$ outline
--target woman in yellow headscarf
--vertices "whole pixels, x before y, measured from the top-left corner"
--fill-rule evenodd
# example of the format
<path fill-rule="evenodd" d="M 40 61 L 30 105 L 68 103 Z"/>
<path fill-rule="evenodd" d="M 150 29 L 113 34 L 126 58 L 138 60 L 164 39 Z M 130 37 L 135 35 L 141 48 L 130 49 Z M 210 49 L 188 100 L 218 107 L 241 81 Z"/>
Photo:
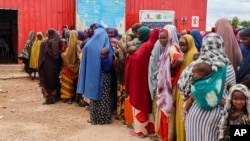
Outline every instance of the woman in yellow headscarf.
<path fill-rule="evenodd" d="M 193 60 L 193 58 L 196 53 L 198 53 L 197 48 L 196 48 L 194 40 L 192 36 L 188 34 L 182 35 L 179 41 L 180 48 L 183 54 L 183 62 L 181 66 L 181 73 Z M 178 89 L 176 93 L 177 94 L 176 97 L 176 134 L 177 140 L 175 141 L 185 141 L 185 132 L 184 121 L 182 117 L 182 107 L 184 103 L 184 102 L 181 96 L 179 89 Z"/>
<path fill-rule="evenodd" d="M 76 84 L 78 76 L 79 68 L 80 64 L 80 60 L 78 56 L 78 50 L 77 45 L 78 47 L 81 43 L 80 39 L 79 41 L 78 38 L 78 33 L 76 30 L 72 30 L 71 32 L 70 30 L 70 35 L 69 39 L 68 46 L 64 52 L 61 55 L 63 63 L 63 65 L 61 75 L 61 98 L 64 102 L 68 102 L 70 104 L 72 103 L 71 100 L 75 95 L 76 91 Z"/>
<path fill-rule="evenodd" d="M 38 70 L 38 60 L 39 56 L 40 48 L 41 43 L 44 41 L 44 37 L 42 32 L 37 32 L 36 35 L 36 39 L 33 44 L 31 48 L 31 52 L 30 61 L 29 67 L 34 70 L 34 78 L 33 76 L 32 80 L 35 79 L 37 70 Z"/>

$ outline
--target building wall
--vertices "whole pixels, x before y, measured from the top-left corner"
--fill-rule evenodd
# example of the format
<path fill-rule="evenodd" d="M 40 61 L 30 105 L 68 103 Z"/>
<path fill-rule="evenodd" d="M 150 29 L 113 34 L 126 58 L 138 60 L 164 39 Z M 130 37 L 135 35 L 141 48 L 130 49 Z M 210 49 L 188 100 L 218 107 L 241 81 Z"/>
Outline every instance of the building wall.
<path fill-rule="evenodd" d="M 126 0 L 125 15 L 125 19 L 126 29 L 128 29 L 135 23 L 139 22 L 139 11 L 142 10 L 171 10 L 175 11 L 175 24 L 177 28 L 178 32 L 179 32 L 183 29 L 189 29 L 189 30 L 193 29 L 192 24 L 192 16 L 199 16 L 199 27 L 195 29 L 203 30 L 206 31 L 206 22 L 207 4 L 207 0 Z M 182 17 L 186 17 L 188 19 L 184 22 L 181 22 Z"/>
<path fill-rule="evenodd" d="M 18 54 L 20 54 L 24 47 L 26 41 L 28 37 L 28 33 L 32 30 L 36 32 L 41 31 L 45 34 L 48 28 L 54 28 L 59 31 L 63 30 L 62 29 L 62 26 L 66 24 L 70 27 L 75 25 L 75 1 L 73 0 L 0 0 L 0 9 L 17 10 L 18 12 L 17 18 L 18 18 L 17 22 L 18 30 Z"/>

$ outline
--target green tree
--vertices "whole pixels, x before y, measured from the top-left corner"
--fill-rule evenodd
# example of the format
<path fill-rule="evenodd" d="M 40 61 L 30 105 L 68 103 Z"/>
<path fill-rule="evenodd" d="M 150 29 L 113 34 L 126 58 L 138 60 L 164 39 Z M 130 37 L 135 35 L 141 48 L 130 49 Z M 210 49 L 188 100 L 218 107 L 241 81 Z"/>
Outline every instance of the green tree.
<path fill-rule="evenodd" d="M 232 26 L 236 28 L 238 28 L 239 24 L 239 19 L 236 15 L 234 18 L 233 16 L 232 22 Z"/>
<path fill-rule="evenodd" d="M 250 21 L 249 21 L 244 20 L 240 22 L 240 25 L 243 27 L 249 27 L 250 25 Z"/>

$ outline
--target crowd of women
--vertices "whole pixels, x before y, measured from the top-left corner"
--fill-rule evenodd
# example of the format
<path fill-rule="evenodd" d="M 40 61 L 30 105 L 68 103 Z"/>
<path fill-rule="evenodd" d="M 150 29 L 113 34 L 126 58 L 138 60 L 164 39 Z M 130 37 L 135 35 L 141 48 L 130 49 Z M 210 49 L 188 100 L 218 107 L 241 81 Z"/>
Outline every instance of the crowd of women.
<path fill-rule="evenodd" d="M 87 122 L 93 125 L 100 124 L 110 124 L 113 118 L 127 125 L 131 130 L 128 134 L 143 138 L 148 137 L 152 140 L 157 141 L 205 141 L 230 140 L 229 125 L 234 124 L 250 124 L 250 66 L 249 62 L 250 58 L 250 28 L 246 28 L 235 34 L 229 20 L 221 18 L 216 23 L 214 32 L 204 34 L 196 29 L 190 31 L 184 30 L 178 35 L 175 25 L 167 25 L 162 29 L 151 29 L 139 23 L 134 24 L 128 32 L 120 36 L 116 28 L 105 28 L 101 25 L 96 23 L 91 25 L 89 29 L 82 31 L 68 30 L 66 26 L 62 37 L 55 29 L 49 29 L 45 39 L 41 32 L 36 33 L 37 37 L 34 41 L 35 32 L 31 32 L 23 52 L 19 57 L 25 64 L 25 69 L 29 74 L 38 71 L 41 89 L 45 100 L 44 104 L 52 104 L 61 99 L 70 104 L 75 100 L 79 106 L 89 106 L 90 117 Z M 201 62 L 207 64 L 207 68 L 202 68 Z M 208 75 L 203 75 L 208 67 L 209 71 Z"/>

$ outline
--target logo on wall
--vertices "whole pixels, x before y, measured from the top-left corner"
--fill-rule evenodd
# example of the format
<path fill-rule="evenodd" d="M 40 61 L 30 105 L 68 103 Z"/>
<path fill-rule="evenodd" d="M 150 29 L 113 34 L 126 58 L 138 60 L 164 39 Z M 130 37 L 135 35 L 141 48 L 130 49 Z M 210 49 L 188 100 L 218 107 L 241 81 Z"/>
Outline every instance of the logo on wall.
<path fill-rule="evenodd" d="M 199 16 L 192 16 L 192 27 L 199 27 Z"/>
<path fill-rule="evenodd" d="M 150 28 L 163 28 L 165 25 L 170 24 L 174 24 L 174 18 L 175 12 L 173 11 L 157 10 L 140 10 L 139 16 L 140 20 L 140 24 L 141 22 L 144 26 L 148 26 Z"/>

